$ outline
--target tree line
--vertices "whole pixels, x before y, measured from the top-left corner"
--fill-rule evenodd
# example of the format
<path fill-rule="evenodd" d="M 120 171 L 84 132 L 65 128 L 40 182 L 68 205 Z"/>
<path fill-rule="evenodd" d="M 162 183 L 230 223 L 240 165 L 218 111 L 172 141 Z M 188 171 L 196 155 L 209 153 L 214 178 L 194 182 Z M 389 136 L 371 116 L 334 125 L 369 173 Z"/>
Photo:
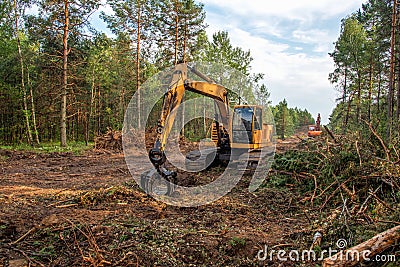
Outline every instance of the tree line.
<path fill-rule="evenodd" d="M 279 138 L 283 139 L 294 134 L 298 131 L 304 131 L 304 126 L 316 124 L 314 119 L 307 109 L 302 110 L 297 107 L 293 108 L 288 107 L 288 104 L 285 98 L 275 106 L 272 107 L 272 114 L 273 112 L 276 128 L 276 132 Z"/>
<path fill-rule="evenodd" d="M 206 35 L 205 13 L 203 4 L 192 0 L 127 0 L 108 0 L 107 3 L 113 12 L 101 13 L 100 17 L 105 21 L 114 36 L 108 36 L 91 25 L 91 19 L 102 3 L 98 0 L 7 0 L 0 3 L 0 112 L 0 142 L 5 143 L 18 143 L 25 142 L 33 145 L 42 142 L 60 142 L 62 146 L 66 146 L 68 141 L 91 141 L 94 137 L 103 133 L 109 128 L 121 129 L 125 111 L 132 97 L 147 79 L 165 68 L 181 62 L 191 62 L 195 61 L 214 62 L 228 66 L 244 75 L 248 87 L 241 89 L 241 97 L 253 97 L 254 93 L 261 104 L 267 103 L 269 95 L 267 87 L 261 83 L 264 74 L 252 72 L 251 65 L 253 59 L 250 52 L 232 45 L 227 32 L 221 31 L 214 33 L 211 39 Z M 199 125 L 188 125 L 188 133 L 195 132 Z M 139 117 L 143 109 L 139 103 L 138 112 Z"/>
<path fill-rule="evenodd" d="M 342 20 L 340 36 L 336 42 L 334 51 L 330 55 L 335 63 L 335 70 L 330 74 L 329 79 L 336 87 L 339 93 L 338 103 L 330 118 L 331 126 L 338 132 L 343 133 L 358 132 L 367 136 L 371 131 L 385 140 L 386 145 L 394 144 L 399 135 L 400 121 L 400 13 L 400 8 L 396 0 L 369 0 L 357 11 Z"/>

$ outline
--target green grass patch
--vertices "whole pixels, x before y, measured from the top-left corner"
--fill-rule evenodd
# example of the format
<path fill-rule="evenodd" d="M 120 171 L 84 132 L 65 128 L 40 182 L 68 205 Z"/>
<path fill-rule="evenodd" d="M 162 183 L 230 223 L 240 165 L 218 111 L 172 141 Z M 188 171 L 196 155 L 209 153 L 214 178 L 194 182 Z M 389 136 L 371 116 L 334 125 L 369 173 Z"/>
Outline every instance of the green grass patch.
<path fill-rule="evenodd" d="M 94 144 L 93 142 L 89 142 L 87 146 L 85 142 L 69 142 L 66 147 L 61 147 L 59 142 L 45 142 L 47 143 L 42 143 L 38 146 L 32 146 L 28 144 L 24 143 L 13 145 L 0 145 L 0 149 L 14 150 L 23 151 L 30 151 L 40 153 L 44 153 L 65 152 L 71 152 L 75 154 L 81 154 L 85 151 L 90 149 L 93 148 Z"/>

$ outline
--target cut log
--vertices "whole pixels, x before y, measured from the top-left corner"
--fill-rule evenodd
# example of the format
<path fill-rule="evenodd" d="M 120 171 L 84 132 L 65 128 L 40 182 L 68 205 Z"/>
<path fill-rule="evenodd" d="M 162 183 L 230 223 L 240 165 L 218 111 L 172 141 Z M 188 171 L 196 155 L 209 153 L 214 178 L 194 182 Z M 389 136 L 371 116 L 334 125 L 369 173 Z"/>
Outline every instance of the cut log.
<path fill-rule="evenodd" d="M 348 249 L 342 251 L 328 258 L 323 261 L 323 267 L 348 267 L 355 266 L 359 264 L 364 261 L 371 259 L 376 255 L 384 251 L 391 246 L 398 243 L 400 240 L 400 225 L 399 225 L 375 236 L 372 238 L 360 244 Z"/>

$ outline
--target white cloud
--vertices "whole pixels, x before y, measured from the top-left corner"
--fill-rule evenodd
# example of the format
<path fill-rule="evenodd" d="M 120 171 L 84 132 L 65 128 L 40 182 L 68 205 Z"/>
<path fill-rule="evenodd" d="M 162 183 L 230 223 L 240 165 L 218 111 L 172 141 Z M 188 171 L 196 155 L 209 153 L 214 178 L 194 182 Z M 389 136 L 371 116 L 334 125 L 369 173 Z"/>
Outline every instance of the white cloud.
<path fill-rule="evenodd" d="M 294 30 L 292 33 L 292 40 L 296 42 L 299 42 L 304 44 L 313 45 L 314 47 L 312 51 L 316 53 L 325 53 L 331 52 L 332 48 L 332 41 L 336 36 L 337 35 L 334 36 L 329 32 L 325 29 L 326 30 L 314 29 L 311 29 L 307 30 Z"/>
<path fill-rule="evenodd" d="M 293 40 L 301 42 L 306 43 L 316 44 L 323 43 L 329 40 L 329 36 L 327 31 L 326 30 L 324 31 L 316 29 L 311 29 L 306 31 L 304 30 L 296 30 L 292 32 L 292 34 Z"/>
<path fill-rule="evenodd" d="M 233 45 L 238 46 L 245 50 L 250 49 L 253 59 L 253 72 L 260 72 L 265 74 L 265 83 L 271 92 L 271 99 L 275 105 L 285 97 L 291 106 L 297 106 L 301 108 L 306 108 L 316 117 L 317 113 L 321 113 L 323 123 L 327 123 L 335 102 L 336 92 L 328 80 L 329 73 L 333 71 L 333 63 L 328 54 L 333 48 L 333 43 L 337 39 L 340 27 L 340 20 L 345 16 L 359 9 L 364 0 L 326 0 L 322 1 L 310 0 L 263 1 L 221 0 L 203 0 L 207 14 L 208 35 L 220 30 L 227 30 Z M 226 12 L 221 12 L 222 8 Z"/>
<path fill-rule="evenodd" d="M 98 10 L 98 12 L 103 12 L 108 15 L 112 15 L 115 14 L 115 13 L 112 8 L 107 2 L 106 0 L 101 0 L 101 4 Z"/>
<path fill-rule="evenodd" d="M 323 17 L 326 19 L 335 16 L 339 15 L 349 10 L 354 10 L 361 7 L 361 4 L 366 1 L 360 0 L 291 0 L 282 1 L 270 0 L 255 0 L 251 1 L 235 0 L 202 0 L 201 2 L 210 7 L 214 6 L 220 8 L 225 9 L 227 13 L 233 13 L 241 16 L 245 16 L 250 18 L 256 16 L 269 16 L 280 18 L 294 20 L 306 21 L 314 16 Z"/>
<path fill-rule="evenodd" d="M 308 109 L 315 117 L 320 111 L 326 120 L 334 103 L 332 101 L 335 97 L 335 93 L 328 81 L 328 73 L 332 71 L 330 59 L 327 55 L 311 57 L 303 52 L 293 53 L 287 53 L 288 45 L 275 43 L 239 29 L 232 29 L 230 37 L 233 44 L 237 45 L 246 39 L 246 49 L 250 49 L 254 59 L 253 64 L 253 71 L 266 74 L 265 83 L 271 92 L 271 97 L 275 105 L 285 97 L 290 105 Z"/>

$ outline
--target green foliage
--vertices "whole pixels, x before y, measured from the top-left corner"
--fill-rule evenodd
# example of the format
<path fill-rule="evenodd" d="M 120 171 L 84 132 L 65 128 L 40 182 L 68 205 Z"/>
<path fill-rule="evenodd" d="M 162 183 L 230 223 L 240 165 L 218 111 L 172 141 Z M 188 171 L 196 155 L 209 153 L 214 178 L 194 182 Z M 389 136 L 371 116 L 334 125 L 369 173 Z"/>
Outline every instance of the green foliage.
<path fill-rule="evenodd" d="M 355 135 L 339 139 L 338 144 L 333 145 L 315 140 L 304 141 L 298 147 L 276 155 L 272 168 L 288 174 L 293 174 L 292 178 L 299 175 L 299 178 L 291 181 L 295 181 L 300 191 L 307 192 L 313 191 L 315 187 L 312 175 L 316 177 L 318 185 L 318 190 L 328 194 L 333 192 L 337 195 L 337 188 L 342 182 L 349 188 L 357 188 L 360 199 L 368 197 L 368 187 L 378 187 L 380 178 L 385 179 L 389 177 L 397 177 L 400 171 L 393 162 L 381 161 L 383 149 L 378 147 L 366 139 Z M 284 176 L 276 176 L 271 184 L 280 187 L 285 180 Z M 369 181 L 358 177 L 371 177 Z M 341 199 L 338 194 L 336 200 L 340 201 Z M 371 179 L 376 176 L 378 180 Z M 388 195 L 389 198 L 393 196 Z"/>
<path fill-rule="evenodd" d="M 265 84 L 262 84 L 255 93 L 260 105 L 266 106 L 271 104 L 271 101 L 269 100 L 270 96 L 270 91 L 269 93 L 268 89 Z"/>
<path fill-rule="evenodd" d="M 287 175 L 281 175 L 277 174 L 279 175 L 273 175 L 269 177 L 268 184 L 265 185 L 265 187 L 269 187 L 271 186 L 277 188 L 286 188 L 287 184 L 289 184 L 293 183 L 293 181 L 291 177 Z"/>
<path fill-rule="evenodd" d="M 314 124 L 315 122 L 310 113 L 306 110 L 301 110 L 296 107 L 294 108 L 289 108 L 286 99 L 285 99 L 276 105 L 277 106 L 272 107 L 272 113 L 273 113 L 276 126 L 276 132 L 278 136 L 282 139 L 289 136 L 293 135 L 298 129 L 302 127 L 310 124 Z"/>
<path fill-rule="evenodd" d="M 229 240 L 229 245 L 234 248 L 240 247 L 244 247 L 246 244 L 246 240 L 242 238 L 234 236 Z"/>
<path fill-rule="evenodd" d="M 276 155 L 276 159 L 272 167 L 276 171 L 269 178 L 267 186 L 272 186 L 285 191 L 294 190 L 302 193 L 302 201 L 312 206 L 317 213 L 322 214 L 321 219 L 315 221 L 313 228 L 321 227 L 325 229 L 323 242 L 327 241 L 333 243 L 340 238 L 348 237 L 348 241 L 352 240 L 350 246 L 356 245 L 389 228 L 399 220 L 400 213 L 399 194 L 394 194 L 398 187 L 400 171 L 396 163 L 380 159 L 384 149 L 356 134 L 350 134 L 346 137 L 337 137 L 339 143 L 333 144 L 321 139 L 314 139 L 301 143 L 296 147 L 281 154 Z M 327 219 L 323 219 L 325 212 L 329 215 Z M 335 212 L 341 215 L 333 218 Z M 384 221 L 384 224 L 379 224 L 378 221 Z"/>
<path fill-rule="evenodd" d="M 129 102 L 140 84 L 167 66 L 169 67 L 177 61 L 219 62 L 222 66 L 208 72 L 222 74 L 212 77 L 228 88 L 236 88 L 240 93 L 231 97 L 236 103 L 255 102 L 254 94 L 262 105 L 269 103 L 269 92 L 266 85 L 260 83 L 264 74 L 252 73 L 251 66 L 253 59 L 249 51 L 232 45 L 227 32 L 216 32 L 210 41 L 205 32 L 205 11 L 202 3 L 193 0 L 127 1 L 111 0 L 107 1 L 114 13 L 101 15 L 115 36 L 110 37 L 93 29 L 88 18 L 99 5 L 100 1 L 93 0 L 81 2 L 70 0 L 70 31 L 68 41 L 68 51 L 67 128 L 68 141 L 89 141 L 106 131 L 108 127 L 121 130 L 125 111 Z M 24 71 L 28 104 L 27 110 L 23 109 L 23 98 L 24 94 L 21 90 L 21 69 L 18 63 L 17 41 L 13 32 L 12 1 L 1 2 L 0 21 L 0 35 L 2 39 L 0 46 L 0 108 L 2 116 L 0 118 L 0 139 L 2 143 L 18 145 L 26 140 L 29 131 L 24 123 L 25 117 L 31 122 L 35 119 L 38 135 L 43 143 L 56 142 L 60 137 L 60 99 L 64 82 L 61 57 L 63 50 L 63 35 L 64 1 L 50 2 L 42 0 L 33 2 L 38 12 L 24 16 L 22 10 L 31 5 L 31 1 L 19 1 L 21 12 L 18 35 L 21 41 L 21 52 L 24 58 Z M 203 120 L 191 121 L 186 130 L 187 136 L 196 141 L 205 137 L 208 129 L 203 126 Z M 213 104 L 199 98 L 199 106 L 203 105 L 211 112 Z M 157 123 L 158 114 L 151 114 L 149 121 Z M 230 66 L 233 71 L 227 74 L 223 66 Z M 187 110 L 187 112 L 195 112 L 203 114 L 203 110 Z M 187 99 L 198 97 L 187 93 Z M 143 110 L 148 103 L 142 103 Z M 212 122 L 206 119 L 207 126 Z M 246 77 L 239 81 L 238 77 Z"/>
<path fill-rule="evenodd" d="M 204 7 L 202 3 L 199 3 L 193 0 L 164 0 L 160 1 L 156 1 L 152 6 L 154 16 L 152 19 L 155 23 L 152 31 L 155 35 L 154 41 L 158 47 L 158 51 L 155 56 L 156 64 L 162 67 L 160 68 L 168 67 L 181 61 L 189 61 L 193 59 L 192 55 L 196 53 L 196 49 L 198 49 L 198 36 L 203 33 L 206 26 L 204 22 L 205 16 Z"/>
<path fill-rule="evenodd" d="M 336 87 L 340 94 L 336 108 L 332 112 L 330 120 L 330 126 L 336 133 L 346 133 L 358 131 L 367 136 L 369 129 L 366 123 L 371 123 L 376 130 L 378 134 L 382 136 L 386 144 L 390 145 L 399 133 L 400 113 L 400 94 L 394 92 L 398 86 L 398 81 L 392 71 L 391 64 L 394 72 L 398 72 L 398 57 L 391 58 L 391 54 L 398 54 L 398 46 L 394 46 L 392 52 L 390 44 L 392 38 L 398 38 L 398 29 L 394 28 L 394 36 L 392 36 L 392 19 L 393 1 L 377 1 L 371 0 L 366 2 L 360 10 L 350 15 L 342 20 L 341 31 L 334 50 L 330 55 L 335 63 L 335 70 L 330 74 L 329 79 Z"/>
<path fill-rule="evenodd" d="M 31 146 L 26 143 L 22 143 L 13 145 L 0 145 L 0 149 L 14 150 L 23 151 L 30 151 L 38 153 L 43 153 L 66 152 L 71 152 L 77 155 L 81 154 L 85 151 L 90 149 L 93 147 L 93 143 L 86 144 L 85 142 L 70 142 L 67 147 L 60 147 L 58 142 L 47 142 L 42 143 L 38 146 Z"/>
<path fill-rule="evenodd" d="M 213 69 L 212 72 L 217 83 L 221 84 L 228 88 L 235 88 L 239 95 L 231 95 L 231 100 L 239 104 L 255 102 L 254 95 L 263 94 L 263 100 L 267 102 L 269 97 L 267 89 L 265 86 L 261 88 L 259 84 L 264 75 L 260 73 L 251 74 L 251 63 L 253 60 L 250 51 L 245 51 L 239 47 L 234 47 L 231 43 L 228 33 L 225 31 L 220 31 L 213 34 L 211 41 L 204 43 L 204 46 L 201 50 L 204 56 L 201 61 L 210 62 L 216 62 L 221 66 L 220 69 Z M 237 71 L 237 73 L 233 72 L 226 74 L 226 66 L 230 67 L 233 70 Z M 264 91 L 261 93 L 261 89 Z"/>

